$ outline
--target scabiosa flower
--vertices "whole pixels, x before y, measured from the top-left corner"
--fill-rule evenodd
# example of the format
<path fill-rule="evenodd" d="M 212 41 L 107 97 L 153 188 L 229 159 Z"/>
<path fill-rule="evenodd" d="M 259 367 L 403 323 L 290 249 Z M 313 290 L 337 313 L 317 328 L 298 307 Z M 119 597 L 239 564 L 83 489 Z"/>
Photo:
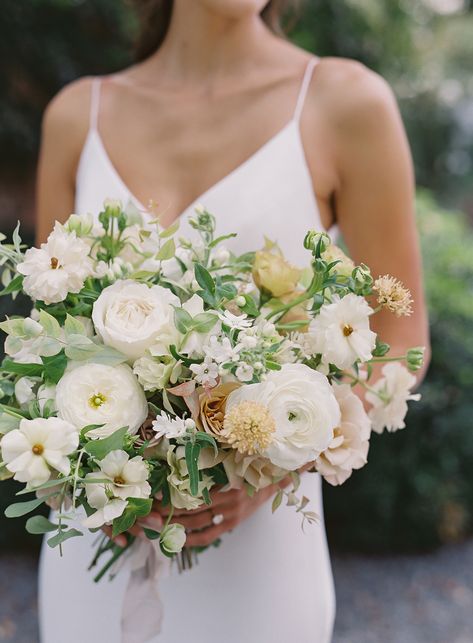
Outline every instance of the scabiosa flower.
<path fill-rule="evenodd" d="M 377 294 L 377 300 L 378 304 L 396 314 L 396 316 L 410 316 L 412 313 L 412 306 L 413 300 L 410 291 L 397 279 L 389 275 L 385 275 L 375 280 L 373 285 L 373 289 Z"/>
<path fill-rule="evenodd" d="M 221 435 L 226 439 L 231 446 L 243 454 L 251 455 L 262 452 L 271 444 L 273 435 L 276 429 L 275 421 L 269 410 L 265 405 L 253 400 L 244 400 L 235 404 L 225 416 L 224 423 L 224 429 Z"/>

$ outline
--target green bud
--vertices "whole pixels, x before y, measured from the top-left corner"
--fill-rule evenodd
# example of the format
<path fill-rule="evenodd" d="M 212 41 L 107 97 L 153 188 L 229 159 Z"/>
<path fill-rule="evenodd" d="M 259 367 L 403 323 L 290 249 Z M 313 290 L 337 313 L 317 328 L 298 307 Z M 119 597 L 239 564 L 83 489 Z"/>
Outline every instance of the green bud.
<path fill-rule="evenodd" d="M 328 234 L 324 232 L 320 232 L 313 230 L 309 230 L 304 239 L 304 248 L 311 251 L 316 258 L 320 258 L 321 254 L 326 251 L 331 242 L 330 238 Z"/>
<path fill-rule="evenodd" d="M 407 355 L 407 360 L 406 358 L 408 369 L 411 371 L 416 371 L 420 369 L 424 363 L 424 359 L 425 347 L 415 347 L 408 350 Z"/>
<path fill-rule="evenodd" d="M 186 539 L 186 534 L 185 529 L 181 524 L 175 523 L 170 524 L 161 531 L 160 540 L 159 539 L 161 550 L 168 556 L 179 553 L 184 546 Z"/>
<path fill-rule="evenodd" d="M 352 276 L 356 285 L 361 288 L 368 287 L 372 285 L 373 281 L 369 267 L 364 264 L 360 264 L 353 269 Z"/>
<path fill-rule="evenodd" d="M 81 215 L 73 214 L 68 218 L 64 226 L 68 232 L 75 232 L 77 236 L 85 236 L 91 233 L 94 223 L 93 216 L 90 214 Z"/>
<path fill-rule="evenodd" d="M 120 200 L 116 199 L 106 199 L 104 202 L 104 208 L 110 216 L 114 217 L 118 217 L 122 211 L 122 204 Z"/>

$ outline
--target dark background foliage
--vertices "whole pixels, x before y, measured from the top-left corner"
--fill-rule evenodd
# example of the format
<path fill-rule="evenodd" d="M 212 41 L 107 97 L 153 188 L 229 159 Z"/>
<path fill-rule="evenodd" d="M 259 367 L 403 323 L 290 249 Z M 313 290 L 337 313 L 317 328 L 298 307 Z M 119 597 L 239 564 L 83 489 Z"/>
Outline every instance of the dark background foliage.
<path fill-rule="evenodd" d="M 468 219 L 473 217 L 473 80 L 471 76 L 473 8 L 470 0 L 306 0 L 297 26 L 290 36 L 300 45 L 323 56 L 342 56 L 357 59 L 388 78 L 398 98 L 412 147 L 419 187 L 419 222 L 426 266 L 426 281 L 431 319 L 433 358 L 428 378 L 422 387 L 423 399 L 409 414 L 408 429 L 390 436 L 373 436 L 369 467 L 355 474 L 344 487 L 325 489 L 326 520 L 331 544 L 339 548 L 381 552 L 388 550 L 419 550 L 464 537 L 473 527 L 473 351 L 473 281 L 472 234 Z M 48 101 L 62 86 L 80 76 L 108 73 L 131 63 L 136 22 L 128 4 L 122 0 L 3 0 L 0 22 L 0 226 L 6 232 L 21 218 L 27 242 L 33 240 L 33 184 L 42 113 Z M 21 521 L 0 521 L 0 545 L 33 545 L 23 534 Z M 27 312 L 28 303 L 0 301 L 0 312 Z M 14 485 L 1 483 L 0 510 L 7 504 Z"/>

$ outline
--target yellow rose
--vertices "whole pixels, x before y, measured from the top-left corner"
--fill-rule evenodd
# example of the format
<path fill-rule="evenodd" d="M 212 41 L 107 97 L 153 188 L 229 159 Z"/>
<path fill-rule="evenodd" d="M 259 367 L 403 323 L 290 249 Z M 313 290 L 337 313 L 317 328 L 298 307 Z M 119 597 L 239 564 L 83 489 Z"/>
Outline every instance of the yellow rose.
<path fill-rule="evenodd" d="M 264 289 L 270 292 L 273 296 L 278 297 L 293 292 L 296 288 L 302 273 L 302 271 L 289 263 L 280 255 L 264 250 L 256 252 L 252 271 L 254 281 L 259 289 Z"/>
<path fill-rule="evenodd" d="M 350 277 L 355 267 L 354 263 L 339 247 L 334 244 L 330 244 L 326 250 L 322 254 L 322 258 L 327 262 L 340 261 L 333 269 L 338 274 L 346 277 Z"/>

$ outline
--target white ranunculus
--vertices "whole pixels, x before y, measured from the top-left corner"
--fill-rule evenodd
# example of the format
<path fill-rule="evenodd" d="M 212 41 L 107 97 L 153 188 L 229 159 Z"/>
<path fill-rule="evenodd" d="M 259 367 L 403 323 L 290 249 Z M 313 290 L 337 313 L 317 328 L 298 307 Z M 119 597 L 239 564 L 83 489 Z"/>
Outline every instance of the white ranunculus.
<path fill-rule="evenodd" d="M 398 362 L 392 362 L 383 366 L 382 371 L 383 376 L 370 387 L 376 392 L 367 391 L 366 399 L 373 407 L 368 414 L 372 422 L 373 430 L 381 434 L 385 428 L 389 433 L 405 427 L 404 419 L 408 409 L 407 401 L 412 400 L 420 400 L 420 394 L 411 394 L 411 389 L 416 385 L 416 377 L 410 373 L 405 367 Z"/>
<path fill-rule="evenodd" d="M 157 285 L 150 287 L 131 280 L 118 280 L 112 285 L 104 289 L 94 304 L 92 316 L 96 331 L 104 343 L 120 351 L 133 361 L 144 355 L 146 350 L 152 346 L 155 354 L 167 355 L 169 351 L 169 345 L 177 342 L 178 335 L 174 322 L 174 306 L 180 306 L 180 301 L 170 290 Z"/>
<path fill-rule="evenodd" d="M 0 445 L 3 459 L 8 470 L 15 473 L 15 479 L 21 482 L 27 483 L 33 487 L 38 486 L 48 481 L 51 475 L 51 468 L 65 475 L 70 473 L 70 461 L 68 457 L 77 447 L 79 442 L 79 434 L 75 426 L 68 422 L 58 418 L 51 417 L 47 419 L 37 418 L 32 420 L 22 419 L 18 428 L 9 432 L 2 438 Z"/>
<path fill-rule="evenodd" d="M 312 354 L 322 354 L 323 362 L 333 364 L 341 369 L 349 368 L 358 360 L 365 362 L 371 359 L 373 350 L 376 344 L 376 334 L 369 328 L 369 316 L 374 312 L 363 297 L 351 293 L 342 298 L 322 306 L 319 313 L 310 323 L 308 335 L 312 345 Z"/>
<path fill-rule="evenodd" d="M 148 411 L 147 401 L 144 392 L 128 365 L 123 364 L 116 366 L 90 363 L 79 366 L 65 373 L 59 382 L 56 389 L 56 404 L 59 416 L 70 422 L 79 429 L 92 424 L 100 424 L 104 426 L 88 432 L 88 437 L 103 437 L 109 435 L 121 427 L 127 426 L 130 434 L 135 434 L 138 429 L 147 417 Z"/>
<path fill-rule="evenodd" d="M 26 293 L 34 299 L 43 301 L 47 304 L 57 303 L 63 301 L 69 293 L 77 293 L 82 289 L 85 279 L 92 274 L 93 270 L 92 262 L 89 256 L 89 246 L 82 240 L 77 237 L 75 232 L 68 233 L 57 223 L 46 243 L 41 244 L 40 248 L 31 248 L 26 251 L 23 262 L 19 263 L 17 267 L 18 272 L 24 276 L 23 287 Z"/>
<path fill-rule="evenodd" d="M 242 402 L 253 401 L 265 407 L 275 421 L 275 429 L 270 445 L 260 454 L 268 458 L 275 465 L 292 471 L 314 460 L 325 450 L 332 440 L 334 428 L 340 424 L 340 409 L 331 387 L 326 377 L 302 364 L 286 364 L 278 371 L 270 372 L 264 382 L 242 386 L 229 394 L 226 405 L 226 414 Z"/>
<path fill-rule="evenodd" d="M 100 471 L 87 474 L 85 486 L 88 504 L 97 511 L 87 518 L 83 523 L 87 528 L 96 528 L 112 521 L 123 513 L 126 507 L 128 498 L 149 498 L 151 493 L 151 487 L 148 482 L 150 470 L 141 456 L 136 456 L 130 459 L 127 453 L 122 450 L 114 450 L 107 454 L 104 459 L 99 462 Z M 94 479 L 107 479 L 111 482 L 93 482 Z"/>
<path fill-rule="evenodd" d="M 175 554 L 180 552 L 184 546 L 186 541 L 186 532 L 184 527 L 180 524 L 176 523 L 172 523 L 162 530 L 160 536 L 160 545 L 165 552 L 169 554 Z"/>
<path fill-rule="evenodd" d="M 35 398 L 34 388 L 37 384 L 39 380 L 38 379 L 25 376 L 20 378 L 15 384 L 14 390 L 16 399 L 20 405 L 26 405 L 33 401 Z"/>
<path fill-rule="evenodd" d="M 331 485 L 342 485 L 350 476 L 353 470 L 362 468 L 366 464 L 369 447 L 369 440 L 371 432 L 371 422 L 364 409 L 363 404 L 358 396 L 354 394 L 348 384 L 334 384 L 333 389 L 341 410 L 341 422 L 334 432 L 334 436 L 327 449 L 321 454 L 316 463 L 316 469 Z"/>

